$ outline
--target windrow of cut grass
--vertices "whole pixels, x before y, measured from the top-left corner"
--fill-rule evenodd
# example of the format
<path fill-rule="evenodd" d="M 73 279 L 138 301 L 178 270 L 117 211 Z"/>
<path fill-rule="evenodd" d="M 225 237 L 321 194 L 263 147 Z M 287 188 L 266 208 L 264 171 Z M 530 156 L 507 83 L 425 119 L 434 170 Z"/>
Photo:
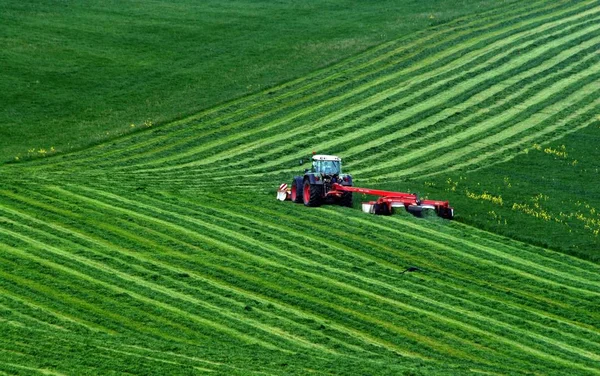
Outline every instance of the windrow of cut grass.
<path fill-rule="evenodd" d="M 256 346 L 261 351 L 293 354 L 299 351 L 349 362 L 365 357 L 374 361 L 396 356 L 428 364 L 448 363 L 452 367 L 465 367 L 503 373 L 515 368 L 524 372 L 560 373 L 567 369 L 581 374 L 598 372 L 600 338 L 598 313 L 593 309 L 600 301 L 598 266 L 444 221 L 422 222 L 409 217 L 371 218 L 360 212 L 341 208 L 313 209 L 273 202 L 271 196 L 256 196 L 238 189 L 232 198 L 193 190 L 176 194 L 158 191 L 133 192 L 126 188 L 103 186 L 28 184 L 20 188 L 2 192 L 0 206 L 2 255 L 4 303 L 18 308 L 17 299 L 50 311 L 71 332 L 153 338 L 188 346 L 218 339 L 221 346 Z M 408 264 L 422 268 L 418 274 L 400 274 Z M 45 328 L 51 323 L 37 323 Z"/>

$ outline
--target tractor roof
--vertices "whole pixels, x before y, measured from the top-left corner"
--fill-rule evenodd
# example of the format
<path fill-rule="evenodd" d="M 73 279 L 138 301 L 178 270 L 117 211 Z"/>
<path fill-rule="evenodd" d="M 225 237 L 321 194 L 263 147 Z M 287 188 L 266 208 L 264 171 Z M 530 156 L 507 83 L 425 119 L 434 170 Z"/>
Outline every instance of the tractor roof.
<path fill-rule="evenodd" d="M 313 155 L 312 158 L 313 160 L 318 161 L 316 160 L 331 161 L 341 161 L 341 158 L 336 156 L 330 155 Z"/>

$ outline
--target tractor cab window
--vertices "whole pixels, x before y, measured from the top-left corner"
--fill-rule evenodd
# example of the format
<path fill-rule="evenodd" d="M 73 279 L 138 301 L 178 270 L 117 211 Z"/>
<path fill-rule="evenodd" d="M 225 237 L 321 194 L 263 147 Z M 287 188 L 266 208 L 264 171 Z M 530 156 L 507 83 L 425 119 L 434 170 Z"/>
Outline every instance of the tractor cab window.
<path fill-rule="evenodd" d="M 341 173 L 341 165 L 339 161 L 333 161 L 322 160 L 318 161 L 313 161 L 313 171 L 329 175 L 335 175 Z"/>

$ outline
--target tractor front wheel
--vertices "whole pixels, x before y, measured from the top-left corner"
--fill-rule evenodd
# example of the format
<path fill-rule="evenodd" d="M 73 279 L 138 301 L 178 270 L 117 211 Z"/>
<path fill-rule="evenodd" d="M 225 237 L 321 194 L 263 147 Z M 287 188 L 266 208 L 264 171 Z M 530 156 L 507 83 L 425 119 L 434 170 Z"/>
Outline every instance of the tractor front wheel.
<path fill-rule="evenodd" d="M 292 183 L 291 194 L 291 198 L 292 202 L 297 203 L 302 203 L 303 201 L 303 188 L 302 179 L 295 179 Z"/>
<path fill-rule="evenodd" d="M 306 206 L 315 207 L 320 206 L 322 201 L 322 193 L 323 187 L 320 185 L 312 184 L 307 180 L 305 179 L 303 189 L 303 201 Z"/>

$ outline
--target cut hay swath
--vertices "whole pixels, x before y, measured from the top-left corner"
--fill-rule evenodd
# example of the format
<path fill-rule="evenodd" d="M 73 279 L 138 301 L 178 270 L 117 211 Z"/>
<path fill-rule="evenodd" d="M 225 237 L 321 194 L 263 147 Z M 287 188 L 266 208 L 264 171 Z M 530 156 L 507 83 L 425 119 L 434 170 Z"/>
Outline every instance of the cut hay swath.
<path fill-rule="evenodd" d="M 308 76 L 184 119 L 69 155 L 1 167 L 0 202 L 0 371 L 6 373 L 188 373 L 253 374 L 364 373 L 399 374 L 407 370 L 435 374 L 489 373 L 600 374 L 600 268 L 595 264 L 484 232 L 459 223 L 399 216 L 374 218 L 344 207 L 311 208 L 273 201 L 272 190 L 299 167 L 297 162 L 314 148 L 343 155 L 347 168 L 362 179 L 398 179 L 456 169 L 468 169 L 512 158 L 533 142 L 544 143 L 596 122 L 599 107 L 600 9 L 595 1 L 523 4 L 501 15 L 491 12 L 375 48 Z M 411 264 L 419 271 L 400 274 Z"/>

